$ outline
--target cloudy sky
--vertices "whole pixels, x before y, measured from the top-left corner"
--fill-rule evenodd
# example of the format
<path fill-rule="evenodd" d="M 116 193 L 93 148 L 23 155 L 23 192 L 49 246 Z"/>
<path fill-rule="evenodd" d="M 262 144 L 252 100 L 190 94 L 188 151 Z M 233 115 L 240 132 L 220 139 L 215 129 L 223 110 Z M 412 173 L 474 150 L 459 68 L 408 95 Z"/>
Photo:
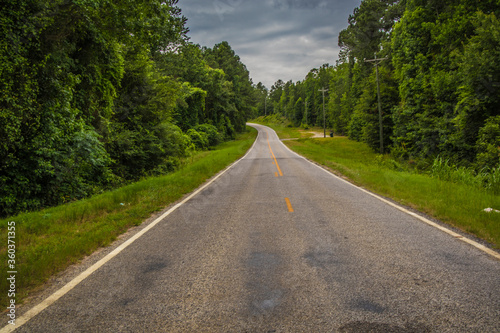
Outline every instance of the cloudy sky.
<path fill-rule="evenodd" d="M 254 83 L 263 82 L 269 89 L 278 79 L 295 81 L 303 80 L 310 69 L 318 67 L 326 63 L 335 64 L 338 54 L 338 33 L 347 27 L 347 19 L 355 7 L 359 7 L 361 0 L 180 0 L 178 4 L 184 16 L 188 18 L 189 35 L 193 43 L 211 47 L 222 41 L 227 41 L 239 56 L 250 72 Z"/>

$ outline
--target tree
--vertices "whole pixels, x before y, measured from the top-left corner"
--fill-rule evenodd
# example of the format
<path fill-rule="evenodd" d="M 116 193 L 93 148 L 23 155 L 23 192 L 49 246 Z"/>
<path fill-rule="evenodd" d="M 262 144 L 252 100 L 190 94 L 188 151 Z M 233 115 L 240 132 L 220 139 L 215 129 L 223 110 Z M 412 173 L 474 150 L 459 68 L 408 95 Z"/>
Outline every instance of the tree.
<path fill-rule="evenodd" d="M 240 132 L 244 130 L 246 121 L 254 112 L 252 103 L 253 99 L 253 85 L 249 76 L 249 72 L 246 67 L 241 61 L 238 55 L 237 56 L 228 43 L 225 41 L 214 46 L 213 49 L 205 48 L 203 53 L 208 64 L 213 68 L 220 69 L 227 75 L 227 79 L 232 85 L 233 92 L 231 103 L 235 109 L 225 113 L 236 131 Z"/>
<path fill-rule="evenodd" d="M 113 135 L 111 123 L 117 97 L 121 94 L 122 79 L 135 77 L 125 72 L 126 60 L 123 54 L 134 48 L 149 56 L 180 44 L 185 40 L 185 20 L 175 6 L 177 1 L 106 2 L 102 1 L 87 2 L 58 0 L 54 1 L 35 0 L 23 1 L 14 0 L 5 3 L 0 14 L 2 39 L 0 51 L 1 95 L 0 100 L 0 142 L 0 215 L 6 215 L 82 198 L 107 187 L 115 178 L 111 173 L 109 152 L 103 148 Z M 147 91 L 151 93 L 142 104 L 152 109 L 163 107 L 170 84 L 163 78 L 157 78 Z M 149 132 L 161 133 L 166 126 L 153 124 Z"/>
<path fill-rule="evenodd" d="M 267 110 L 269 95 L 268 89 L 260 82 L 254 87 L 254 93 L 253 102 L 252 104 L 256 105 L 257 111 L 256 109 L 256 114 L 252 115 L 255 117 L 256 116 L 262 116 L 267 114 Z"/>
<path fill-rule="evenodd" d="M 295 126 L 299 126 L 300 125 L 303 118 L 304 112 L 304 103 L 301 97 L 299 97 L 295 103 L 294 108 L 294 124 Z"/>
<path fill-rule="evenodd" d="M 457 122 L 456 111 L 457 104 L 463 106 L 462 119 L 466 119 L 467 109 L 466 95 L 470 93 L 470 89 L 459 88 L 460 81 L 459 64 L 460 55 L 468 41 L 475 33 L 473 22 L 478 10 L 490 11 L 500 9 L 497 1 L 472 2 L 468 1 L 426 1 L 415 0 L 408 1 L 407 10 L 400 22 L 395 25 L 392 38 L 393 60 L 396 76 L 399 81 L 401 104 L 394 114 L 394 139 L 399 155 L 406 157 L 410 156 L 425 159 L 432 159 L 438 155 L 446 156 L 458 164 L 472 163 L 474 156 L 472 147 L 474 134 L 468 135 L 464 127 L 461 135 L 461 139 L 457 139 Z M 472 133 L 476 134 L 485 118 L 481 117 L 471 122 Z M 457 93 L 461 89 L 462 96 L 460 104 Z M 466 66 L 461 69 L 466 72 Z"/>
<path fill-rule="evenodd" d="M 475 34 L 469 40 L 462 53 L 457 57 L 458 65 L 457 74 L 460 84 L 458 88 L 458 102 L 455 109 L 455 116 L 453 120 L 457 130 L 455 137 L 455 146 L 463 151 L 463 157 L 472 160 L 477 156 L 479 166 L 483 167 L 487 165 L 493 166 L 498 164 L 498 148 L 498 139 L 493 135 L 486 134 L 492 132 L 493 125 L 492 121 L 497 120 L 500 113 L 500 65 L 498 61 L 500 57 L 500 22 L 494 13 L 488 14 L 477 12 L 473 21 L 475 28 Z M 486 158 L 486 153 L 490 152 L 491 158 Z"/>

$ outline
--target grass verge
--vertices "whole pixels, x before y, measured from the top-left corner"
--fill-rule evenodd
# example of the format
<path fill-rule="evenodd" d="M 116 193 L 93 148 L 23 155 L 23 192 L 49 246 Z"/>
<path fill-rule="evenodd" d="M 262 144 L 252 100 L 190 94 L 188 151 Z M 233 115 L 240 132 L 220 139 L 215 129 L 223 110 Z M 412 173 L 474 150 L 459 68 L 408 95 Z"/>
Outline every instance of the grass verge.
<path fill-rule="evenodd" d="M 279 135 L 281 139 L 304 138 L 309 138 L 315 134 L 311 132 L 323 132 L 323 128 L 306 128 L 308 129 L 292 127 L 290 121 L 283 117 L 280 117 L 276 115 L 271 115 L 267 116 L 262 116 L 250 122 L 268 126 L 269 126 L 276 130 Z"/>
<path fill-rule="evenodd" d="M 5 307 L 9 301 L 7 293 L 8 287 L 6 276 L 8 270 L 12 270 L 7 267 L 7 231 L 8 222 L 14 221 L 16 230 L 16 266 L 17 273 L 16 286 L 16 303 L 22 302 L 28 295 L 42 285 L 52 276 L 100 248 L 108 245 L 131 227 L 139 225 L 153 213 L 157 212 L 191 192 L 234 161 L 243 156 L 253 143 L 258 133 L 255 129 L 248 127 L 248 132 L 239 135 L 237 140 L 220 144 L 215 150 L 201 152 L 195 155 L 189 163 L 176 172 L 164 176 L 149 178 L 91 198 L 31 213 L 27 213 L 0 220 L 0 235 L 1 239 L 0 256 L 4 262 L 0 284 L 0 306 Z"/>
<path fill-rule="evenodd" d="M 289 148 L 302 155 L 333 170 L 334 172 L 347 178 L 354 183 L 381 195 L 392 199 L 404 205 L 425 213 L 441 221 L 487 241 L 496 249 L 500 249 L 500 213 L 484 213 L 485 208 L 494 208 L 500 211 L 500 196 L 486 190 L 471 185 L 442 180 L 407 170 L 389 156 L 376 154 L 364 143 L 352 141 L 346 138 L 337 137 L 324 139 L 302 139 L 284 142 Z M 282 135 L 282 125 L 267 124 L 275 130 L 281 138 L 288 138 L 289 133 Z"/>

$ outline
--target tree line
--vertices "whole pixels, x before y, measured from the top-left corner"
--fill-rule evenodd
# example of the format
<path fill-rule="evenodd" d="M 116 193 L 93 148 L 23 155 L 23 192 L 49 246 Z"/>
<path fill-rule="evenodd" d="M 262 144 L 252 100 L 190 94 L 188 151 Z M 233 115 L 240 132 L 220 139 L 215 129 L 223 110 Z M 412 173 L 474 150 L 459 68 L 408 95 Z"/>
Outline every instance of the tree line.
<path fill-rule="evenodd" d="M 500 47 L 500 3 L 496 0 L 474 1 L 464 0 L 363 0 L 348 19 L 348 27 L 339 33 L 340 57 L 334 66 L 326 64 L 309 72 L 303 81 L 295 82 L 278 80 L 269 91 L 262 89 L 258 111 L 260 116 L 266 113 L 264 101 L 267 95 L 267 114 L 275 113 L 285 116 L 296 126 L 323 125 L 323 105 L 321 88 L 329 89 L 326 98 L 326 126 L 339 135 L 345 135 L 352 139 L 365 142 L 378 151 L 380 144 L 376 70 L 372 63 L 365 60 L 387 58 L 379 63 L 379 74 L 384 150 L 421 168 L 426 168 L 438 157 L 458 166 L 473 168 L 478 172 L 500 168 Z"/>
<path fill-rule="evenodd" d="M 178 167 L 182 159 L 197 149 L 205 149 L 235 137 L 236 133 L 244 130 L 246 119 L 255 114 L 255 88 L 244 65 L 226 41 L 209 48 L 191 44 L 188 39 L 186 21 L 177 5 L 178 0 L 143 0 L 137 1 L 111 0 L 11 0 L 4 3 L 0 16 L 2 37 L 0 43 L 0 217 L 80 199 L 149 175 L 164 174 Z"/>

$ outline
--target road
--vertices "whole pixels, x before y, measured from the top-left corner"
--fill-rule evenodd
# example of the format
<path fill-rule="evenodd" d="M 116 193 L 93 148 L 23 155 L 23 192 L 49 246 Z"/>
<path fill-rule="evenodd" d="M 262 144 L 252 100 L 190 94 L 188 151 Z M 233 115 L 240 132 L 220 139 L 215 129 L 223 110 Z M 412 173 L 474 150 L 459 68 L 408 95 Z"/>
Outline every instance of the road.
<path fill-rule="evenodd" d="M 205 189 L 182 205 L 60 298 L 17 329 L 16 332 L 500 332 L 500 261 L 485 253 L 389 205 L 324 171 L 287 149 L 272 130 L 264 126 L 254 125 L 259 131 L 258 139 L 247 155 Z"/>

